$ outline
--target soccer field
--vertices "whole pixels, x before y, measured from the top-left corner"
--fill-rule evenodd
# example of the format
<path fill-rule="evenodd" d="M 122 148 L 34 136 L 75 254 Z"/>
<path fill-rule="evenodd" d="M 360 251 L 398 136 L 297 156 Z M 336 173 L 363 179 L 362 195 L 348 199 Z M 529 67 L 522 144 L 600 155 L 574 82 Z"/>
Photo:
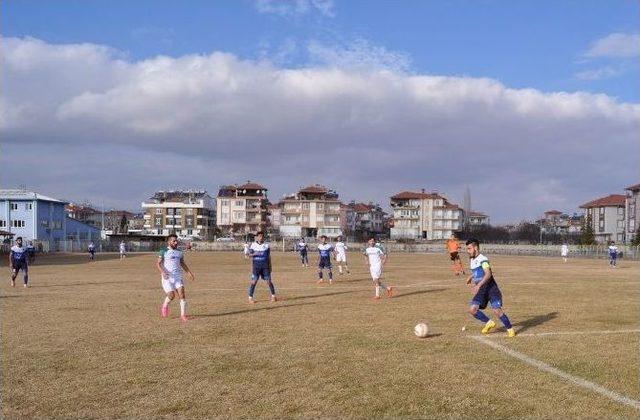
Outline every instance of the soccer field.
<path fill-rule="evenodd" d="M 393 416 L 428 417 L 637 417 L 640 413 L 640 263 L 621 260 L 618 270 L 610 269 L 605 260 L 571 260 L 565 265 L 560 258 L 488 256 L 504 296 L 505 308 L 519 335 L 509 340 L 501 328 L 486 337 L 480 337 L 481 324 L 465 313 L 471 295 L 463 279 L 453 275 L 446 255 L 392 254 L 385 270 L 385 281 L 397 287 L 396 297 L 373 301 L 373 288 L 362 256 L 350 253 L 352 274 L 335 277 L 334 285 L 315 285 L 316 269 L 300 267 L 296 254 L 273 253 L 274 282 L 283 301 L 270 304 L 265 282 L 258 284 L 256 306 L 245 303 L 251 264 L 238 253 L 202 253 L 187 253 L 185 259 L 198 278 L 186 284 L 191 322 L 180 323 L 178 303 L 173 301 L 169 320 L 158 316 L 163 296 L 153 254 L 134 254 L 122 262 L 114 255 L 99 255 L 96 263 L 89 263 L 85 255 L 54 255 L 42 257 L 29 271 L 33 288 L 22 289 L 20 275 L 16 289 L 10 287 L 6 259 L 1 260 L 6 278 L 1 285 L 2 327 L 2 417 L 311 417 L 370 417 Z M 421 340 L 413 335 L 414 324 L 423 321 L 429 324 L 431 336 Z"/>

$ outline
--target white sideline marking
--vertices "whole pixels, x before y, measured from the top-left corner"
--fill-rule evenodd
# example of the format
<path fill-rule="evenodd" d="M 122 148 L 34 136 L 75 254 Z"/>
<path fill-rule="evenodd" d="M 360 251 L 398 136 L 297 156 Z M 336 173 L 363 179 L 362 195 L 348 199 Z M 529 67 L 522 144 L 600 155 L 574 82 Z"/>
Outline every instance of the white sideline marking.
<path fill-rule="evenodd" d="M 538 369 L 555 375 L 579 386 L 597 393 L 610 399 L 636 409 L 640 411 L 640 401 L 638 401 L 610 390 L 587 380 L 570 374 L 553 367 L 541 361 L 532 358 L 526 355 L 494 342 L 482 336 L 471 336 L 471 338 L 481 343 L 498 350 Z"/>
<path fill-rule="evenodd" d="M 567 335 L 590 335 L 613 334 L 640 333 L 640 329 L 630 329 L 626 330 L 611 330 L 589 331 L 578 331 L 556 332 L 532 333 L 528 333 L 518 334 L 517 337 L 533 337 L 544 336 Z M 488 336 L 473 336 L 476 338 L 500 338 L 496 336 L 494 337 Z"/>

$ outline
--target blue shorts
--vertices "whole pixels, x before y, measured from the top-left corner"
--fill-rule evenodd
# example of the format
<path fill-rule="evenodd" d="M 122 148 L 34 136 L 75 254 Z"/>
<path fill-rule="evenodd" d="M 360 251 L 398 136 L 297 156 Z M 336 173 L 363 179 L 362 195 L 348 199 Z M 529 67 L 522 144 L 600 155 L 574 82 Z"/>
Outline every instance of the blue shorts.
<path fill-rule="evenodd" d="M 489 282 L 483 285 L 472 299 L 470 304 L 473 306 L 477 306 L 481 309 L 485 309 L 490 302 L 492 308 L 497 309 L 502 307 L 502 295 L 500 290 L 497 284 L 494 280 L 490 280 Z"/>
<path fill-rule="evenodd" d="M 26 274 L 28 273 L 28 264 L 25 262 L 18 262 L 14 261 L 12 265 L 13 265 L 13 271 L 16 275 L 21 269 L 25 275 Z"/>
<path fill-rule="evenodd" d="M 254 267 L 253 270 L 251 279 L 255 281 L 261 279 L 261 278 L 266 281 L 271 281 L 271 279 L 270 268 L 266 267 Z"/>
<path fill-rule="evenodd" d="M 332 268 L 331 261 L 329 258 L 321 258 L 319 262 L 319 269 L 330 269 Z"/>
<path fill-rule="evenodd" d="M 617 258 L 617 253 L 615 254 L 610 254 L 610 259 L 612 260 L 616 260 Z"/>

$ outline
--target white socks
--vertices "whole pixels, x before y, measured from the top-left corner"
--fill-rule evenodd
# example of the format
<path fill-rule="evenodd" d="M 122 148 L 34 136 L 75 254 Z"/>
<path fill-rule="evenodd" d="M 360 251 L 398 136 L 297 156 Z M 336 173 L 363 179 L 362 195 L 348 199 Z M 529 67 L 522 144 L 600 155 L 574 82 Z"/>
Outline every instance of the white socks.
<path fill-rule="evenodd" d="M 168 297 L 165 297 L 165 298 L 163 306 L 167 307 L 171 301 L 172 300 Z"/>
<path fill-rule="evenodd" d="M 339 273 L 342 274 L 343 272 L 342 265 L 340 265 L 338 266 L 339 270 Z"/>
<path fill-rule="evenodd" d="M 380 297 L 380 286 L 376 286 L 375 289 L 375 295 L 376 297 Z"/>
<path fill-rule="evenodd" d="M 186 314 L 186 307 L 187 303 L 185 299 L 181 299 L 180 302 L 181 316 L 185 316 Z"/>

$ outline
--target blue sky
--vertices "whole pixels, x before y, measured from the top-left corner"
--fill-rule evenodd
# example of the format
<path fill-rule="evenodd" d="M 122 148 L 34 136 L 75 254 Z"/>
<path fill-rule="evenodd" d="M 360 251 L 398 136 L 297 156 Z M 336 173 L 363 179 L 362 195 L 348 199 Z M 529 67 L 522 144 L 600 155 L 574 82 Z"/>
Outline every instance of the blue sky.
<path fill-rule="evenodd" d="M 272 202 L 304 185 L 319 183 L 337 189 L 343 200 L 374 201 L 388 206 L 388 196 L 406 189 L 438 190 L 459 204 L 468 185 L 471 189 L 474 209 L 487 212 L 496 223 L 535 219 L 551 208 L 573 213 L 581 204 L 640 182 L 637 169 L 640 152 L 640 7 L 637 1 L 376 1 L 353 0 L 121 1 L 19 1 L 1 2 L 2 68 L 0 179 L 5 187 L 23 185 L 51 196 L 137 210 L 140 202 L 161 188 L 204 188 L 215 194 L 218 186 L 252 179 L 269 186 Z"/>
<path fill-rule="evenodd" d="M 379 1 L 353 0 L 332 2 L 330 16 L 313 9 L 288 15 L 261 12 L 253 0 L 188 1 L 144 0 L 128 1 L 70 0 L 51 2 L 22 0 L 3 2 L 2 27 L 4 36 L 32 36 L 51 43 L 75 43 L 86 42 L 109 45 L 125 52 L 135 59 L 147 58 L 159 54 L 177 56 L 194 53 L 203 54 L 218 50 L 230 52 L 245 58 L 256 58 L 268 53 L 274 53 L 284 45 L 303 45 L 312 40 L 328 44 L 347 44 L 361 38 L 374 45 L 406 55 L 410 63 L 409 70 L 422 73 L 494 78 L 509 86 L 517 88 L 531 87 L 547 91 L 576 91 L 603 92 L 626 101 L 637 102 L 640 94 L 640 80 L 638 76 L 638 61 L 606 58 L 585 59 L 583 55 L 594 41 L 613 33 L 637 33 L 639 29 L 640 3 L 631 0 L 519 1 Z M 583 72 L 612 67 L 621 67 L 619 76 L 585 80 L 575 76 Z M 289 66 L 304 66 L 308 58 L 294 51 L 284 63 Z"/>

